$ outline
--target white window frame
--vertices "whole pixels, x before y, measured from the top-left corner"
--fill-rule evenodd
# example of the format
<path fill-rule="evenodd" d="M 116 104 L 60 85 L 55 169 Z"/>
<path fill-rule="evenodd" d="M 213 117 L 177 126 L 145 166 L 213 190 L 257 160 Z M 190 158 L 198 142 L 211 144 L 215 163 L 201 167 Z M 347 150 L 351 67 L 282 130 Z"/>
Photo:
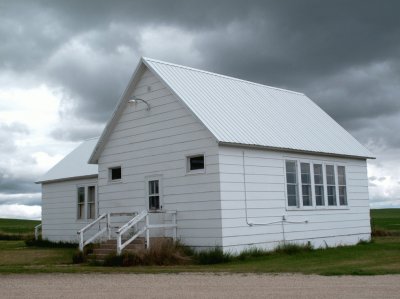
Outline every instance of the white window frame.
<path fill-rule="evenodd" d="M 163 209 L 163 190 L 164 188 L 163 183 L 163 179 L 162 175 L 151 175 L 153 176 L 149 176 L 145 177 L 145 185 L 146 205 L 146 210 L 150 212 L 155 212 L 164 210 Z M 149 193 L 149 181 L 159 180 L 159 192 L 158 194 L 159 198 L 159 202 L 160 208 L 156 210 L 150 210 L 150 207 L 149 196 L 151 196 Z"/>
<path fill-rule="evenodd" d="M 90 184 L 82 184 L 76 185 L 76 221 L 84 221 L 96 219 L 98 216 L 98 188 L 97 184 L 92 184 L 88 183 Z M 95 210 L 94 208 L 95 212 L 94 218 L 88 218 L 88 197 L 89 193 L 88 191 L 89 187 L 92 187 L 92 185 L 95 189 L 94 196 L 95 196 L 94 200 Z M 84 205 L 83 212 L 83 216 L 82 218 L 78 218 L 78 210 L 79 206 L 78 199 L 78 189 L 80 188 L 84 188 L 84 198 L 83 207 Z"/>
<path fill-rule="evenodd" d="M 339 209 L 343 210 L 349 209 L 348 182 L 348 172 L 346 163 L 337 162 L 333 161 L 327 161 L 312 159 L 307 159 L 289 156 L 285 156 L 283 160 L 284 170 L 284 182 L 285 186 L 284 190 L 285 196 L 285 202 L 286 210 L 290 211 L 303 210 L 314 210 L 325 209 L 327 210 L 332 209 L 336 210 Z M 296 163 L 297 170 L 298 206 L 289 206 L 288 203 L 287 185 L 286 176 L 286 161 L 295 161 Z M 301 177 L 301 163 L 309 163 L 310 165 L 311 184 L 312 198 L 312 206 L 303 206 L 302 182 Z M 315 187 L 314 174 L 314 164 L 321 164 L 323 172 L 323 183 L 324 201 L 324 205 L 320 206 L 316 205 Z M 329 206 L 328 203 L 327 182 L 326 169 L 326 165 L 334 165 L 335 187 L 336 205 Z M 345 205 L 340 205 L 339 194 L 338 174 L 337 167 L 339 166 L 345 166 L 345 172 L 346 194 L 347 204 Z"/>
<path fill-rule="evenodd" d="M 205 153 L 197 153 L 195 154 L 186 155 L 185 158 L 185 162 L 186 174 L 202 174 L 206 173 L 206 157 Z M 202 169 L 190 170 L 190 160 L 191 158 L 200 157 L 198 156 L 203 156 L 204 162 L 204 168 Z"/>

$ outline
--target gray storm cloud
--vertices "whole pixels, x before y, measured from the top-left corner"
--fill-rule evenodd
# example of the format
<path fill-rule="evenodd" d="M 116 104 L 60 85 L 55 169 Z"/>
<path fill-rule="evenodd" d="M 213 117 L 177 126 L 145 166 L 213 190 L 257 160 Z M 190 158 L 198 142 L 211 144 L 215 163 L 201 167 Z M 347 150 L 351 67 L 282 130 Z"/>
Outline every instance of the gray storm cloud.
<path fill-rule="evenodd" d="M 162 59 L 265 84 L 304 92 L 361 141 L 373 150 L 379 149 L 379 168 L 399 163 L 394 153 L 400 146 L 400 88 L 400 32 L 400 1 L 163 1 L 18 1 L 0 1 L 0 78 L 12 84 L 25 77 L 30 86 L 44 83 L 61 91 L 60 115 L 62 122 L 49 133 L 53 139 L 75 141 L 99 135 L 124 89 L 141 55 Z M 2 169 L 1 192 L 33 192 L 39 190 L 25 182 L 35 179 L 34 175 L 21 178 L 12 174 L 12 169 Z M 12 140 L 15 134 L 29 134 L 29 129 L 10 132 L 10 126 L 0 125 L 0 137 L 9 139 L 9 146 L 0 145 L 0 155 L 4 156 L 17 146 Z"/>

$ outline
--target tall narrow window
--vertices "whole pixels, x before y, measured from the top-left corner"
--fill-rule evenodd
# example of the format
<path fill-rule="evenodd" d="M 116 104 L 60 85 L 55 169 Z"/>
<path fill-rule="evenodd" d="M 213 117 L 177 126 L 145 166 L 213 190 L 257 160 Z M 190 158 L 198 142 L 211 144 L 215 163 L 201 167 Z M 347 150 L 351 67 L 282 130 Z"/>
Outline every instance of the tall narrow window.
<path fill-rule="evenodd" d="M 310 164 L 308 163 L 300 163 L 301 175 L 302 192 L 303 206 L 312 206 L 311 181 Z"/>
<path fill-rule="evenodd" d="M 96 197 L 95 186 L 89 186 L 88 189 L 87 209 L 87 218 L 90 219 L 94 219 L 95 217 L 95 199 Z"/>
<path fill-rule="evenodd" d="M 286 178 L 287 188 L 288 206 L 293 207 L 297 207 L 298 205 L 298 193 L 297 172 L 297 165 L 296 161 L 286 161 Z"/>
<path fill-rule="evenodd" d="M 327 191 L 328 205 L 331 206 L 335 206 L 337 205 L 336 198 L 336 185 L 335 180 L 334 165 L 326 165 L 326 171 L 327 187 Z"/>
<path fill-rule="evenodd" d="M 314 177 L 315 193 L 316 205 L 319 206 L 323 206 L 325 205 L 324 194 L 323 169 L 322 164 L 315 164 L 313 165 L 314 169 Z"/>
<path fill-rule="evenodd" d="M 160 203 L 159 184 L 159 180 L 150 180 L 152 181 L 148 181 L 148 188 L 149 206 L 149 210 L 159 210 L 160 208 Z"/>
<path fill-rule="evenodd" d="M 77 219 L 84 219 L 85 199 L 85 187 L 78 187 L 77 192 Z"/>
<path fill-rule="evenodd" d="M 339 195 L 339 201 L 340 205 L 347 205 L 347 201 L 346 182 L 345 167 L 343 166 L 338 166 L 337 169 L 338 173 L 338 177 Z"/>

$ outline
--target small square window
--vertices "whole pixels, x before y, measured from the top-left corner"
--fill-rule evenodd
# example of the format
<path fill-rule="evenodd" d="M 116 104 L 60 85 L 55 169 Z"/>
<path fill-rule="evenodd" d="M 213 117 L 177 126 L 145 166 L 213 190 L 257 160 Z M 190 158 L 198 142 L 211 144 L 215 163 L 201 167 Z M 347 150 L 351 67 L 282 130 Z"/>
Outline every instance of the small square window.
<path fill-rule="evenodd" d="M 122 174 L 121 167 L 113 167 L 115 168 L 110 168 L 109 171 L 109 177 L 111 181 L 121 180 L 122 176 Z"/>
<path fill-rule="evenodd" d="M 199 155 L 195 156 L 192 156 L 187 158 L 188 160 L 188 166 L 187 168 L 188 172 L 202 172 L 204 169 L 204 155 Z"/>

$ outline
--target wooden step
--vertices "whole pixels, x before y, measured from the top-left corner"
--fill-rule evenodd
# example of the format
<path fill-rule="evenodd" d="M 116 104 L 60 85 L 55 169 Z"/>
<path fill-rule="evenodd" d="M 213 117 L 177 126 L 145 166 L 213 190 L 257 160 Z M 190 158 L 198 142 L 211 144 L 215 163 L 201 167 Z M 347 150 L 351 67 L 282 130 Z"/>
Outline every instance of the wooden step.
<path fill-rule="evenodd" d="M 89 254 L 88 257 L 89 260 L 94 260 L 102 262 L 108 255 L 116 253 L 117 246 L 117 240 L 113 239 L 99 244 L 93 249 L 93 253 Z M 129 244 L 123 249 L 123 252 L 127 252 L 134 253 L 145 249 L 145 237 L 139 237 Z M 150 244 L 154 244 L 162 240 L 173 239 L 164 237 L 151 237 L 150 240 Z M 125 241 L 127 240 L 123 240 L 123 242 Z"/>

